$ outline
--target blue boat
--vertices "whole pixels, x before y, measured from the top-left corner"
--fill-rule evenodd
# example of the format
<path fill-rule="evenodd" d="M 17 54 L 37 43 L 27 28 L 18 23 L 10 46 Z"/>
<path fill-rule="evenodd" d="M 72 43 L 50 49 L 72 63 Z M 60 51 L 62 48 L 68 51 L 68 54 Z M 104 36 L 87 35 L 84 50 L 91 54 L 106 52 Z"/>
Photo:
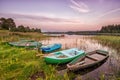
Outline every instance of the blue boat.
<path fill-rule="evenodd" d="M 44 52 L 51 52 L 61 48 L 62 45 L 57 43 L 53 44 L 50 44 L 45 46 L 41 46 L 41 50 Z"/>

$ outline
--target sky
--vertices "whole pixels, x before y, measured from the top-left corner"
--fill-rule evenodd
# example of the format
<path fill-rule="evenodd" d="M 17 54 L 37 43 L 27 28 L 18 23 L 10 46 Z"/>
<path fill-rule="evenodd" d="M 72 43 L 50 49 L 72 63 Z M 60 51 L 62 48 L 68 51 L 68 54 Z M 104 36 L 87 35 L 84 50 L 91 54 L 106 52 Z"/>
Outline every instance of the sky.
<path fill-rule="evenodd" d="M 32 28 L 41 28 L 42 31 L 58 32 L 67 31 L 87 31 L 100 30 L 102 26 L 108 25 L 111 24 L 120 24 L 120 0 L 0 0 L 0 17 L 11 18 L 13 18 L 17 26 L 20 25 L 29 26 Z"/>

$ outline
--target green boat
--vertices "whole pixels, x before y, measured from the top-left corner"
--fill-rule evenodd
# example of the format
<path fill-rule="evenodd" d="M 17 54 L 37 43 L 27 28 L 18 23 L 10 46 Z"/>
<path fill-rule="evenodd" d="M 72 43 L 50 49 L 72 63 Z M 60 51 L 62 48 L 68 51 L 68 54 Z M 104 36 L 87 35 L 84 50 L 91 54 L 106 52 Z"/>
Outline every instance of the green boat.
<path fill-rule="evenodd" d="M 57 64 L 62 64 L 67 63 L 71 61 L 75 58 L 82 56 L 86 55 L 84 54 L 86 53 L 82 50 L 78 50 L 77 48 L 73 48 L 65 50 L 52 53 L 51 53 L 44 57 L 44 58 L 46 62 L 46 63 Z"/>
<path fill-rule="evenodd" d="M 17 42 L 8 42 L 9 45 L 17 47 L 23 47 L 36 48 L 37 46 L 41 46 L 42 44 L 36 41 L 32 40 L 21 40 Z"/>

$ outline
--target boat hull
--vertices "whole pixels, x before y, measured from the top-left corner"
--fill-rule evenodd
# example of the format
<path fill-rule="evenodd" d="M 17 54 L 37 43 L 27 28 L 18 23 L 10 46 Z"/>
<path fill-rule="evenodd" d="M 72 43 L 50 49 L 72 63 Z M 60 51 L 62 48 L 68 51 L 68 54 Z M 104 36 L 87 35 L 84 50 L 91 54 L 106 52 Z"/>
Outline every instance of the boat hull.
<path fill-rule="evenodd" d="M 21 48 L 26 48 L 24 47 L 31 48 L 35 48 L 39 45 L 40 46 L 43 44 L 39 43 L 40 42 L 26 40 L 26 41 L 13 42 L 8 42 L 8 45 Z"/>
<path fill-rule="evenodd" d="M 45 52 L 46 53 L 54 51 L 60 49 L 62 45 L 60 44 L 52 44 L 54 45 L 47 48 L 43 47 L 41 47 L 42 52 Z"/>
<path fill-rule="evenodd" d="M 85 69 L 96 65 L 103 62 L 103 61 L 107 60 L 108 56 L 109 57 L 108 53 L 102 55 L 106 55 L 105 56 L 103 59 L 96 61 L 95 62 L 84 65 L 82 64 L 86 64 L 85 63 L 78 65 L 75 66 L 75 64 L 73 65 L 69 65 L 73 62 L 71 62 L 67 64 L 67 69 L 70 71 L 75 71 Z M 84 59 L 85 57 L 85 56 L 80 59 L 79 57 L 80 60 Z M 89 54 L 88 52 L 87 54 Z M 83 61 L 84 61 L 85 60 L 83 60 Z M 77 64 L 77 63 L 76 62 L 76 64 Z"/>

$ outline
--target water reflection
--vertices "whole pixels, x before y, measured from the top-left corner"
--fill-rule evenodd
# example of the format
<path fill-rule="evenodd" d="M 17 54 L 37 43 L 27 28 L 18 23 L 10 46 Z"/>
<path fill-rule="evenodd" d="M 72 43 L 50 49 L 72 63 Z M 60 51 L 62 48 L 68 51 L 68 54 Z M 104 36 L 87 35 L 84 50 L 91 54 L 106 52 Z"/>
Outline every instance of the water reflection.
<path fill-rule="evenodd" d="M 92 78 L 96 80 L 98 80 L 103 74 L 105 74 L 103 75 L 108 77 L 104 77 L 109 80 L 109 77 L 117 75 L 117 73 L 120 73 L 120 58 L 119 53 L 118 51 L 113 49 L 108 46 L 105 46 L 100 43 L 97 41 L 90 38 L 88 38 L 92 36 L 73 35 L 65 35 L 65 37 L 57 37 L 51 38 L 48 40 L 43 40 L 42 43 L 45 44 L 61 43 L 62 45 L 62 49 L 66 49 L 76 47 L 79 49 L 81 49 L 85 51 L 85 52 L 89 52 L 97 49 L 101 49 L 104 50 L 109 51 L 110 56 L 107 61 L 103 64 L 97 67 L 98 68 L 92 68 L 94 69 L 87 72 L 88 73 L 80 74 L 82 76 L 82 80 L 86 80 Z M 77 80 L 77 79 L 78 78 L 74 79 Z M 85 72 L 84 70 L 83 72 Z"/>

